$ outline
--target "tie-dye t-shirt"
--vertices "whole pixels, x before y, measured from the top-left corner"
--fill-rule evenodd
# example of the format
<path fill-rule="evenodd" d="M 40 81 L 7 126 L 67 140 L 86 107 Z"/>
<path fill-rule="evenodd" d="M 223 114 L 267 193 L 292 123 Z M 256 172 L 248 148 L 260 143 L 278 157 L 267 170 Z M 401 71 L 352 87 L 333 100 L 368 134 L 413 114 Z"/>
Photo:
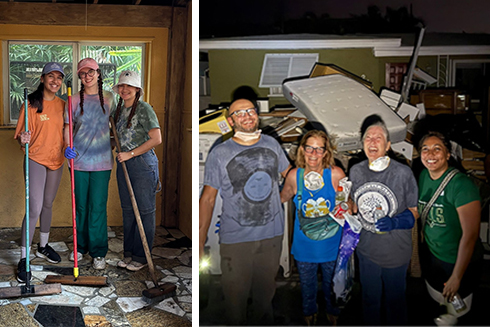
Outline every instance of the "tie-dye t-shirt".
<path fill-rule="evenodd" d="M 109 116 L 115 105 L 114 95 L 108 91 L 104 91 L 104 102 L 105 114 L 102 110 L 98 94 L 92 95 L 84 94 L 84 112 L 81 116 L 80 103 L 80 93 L 75 94 L 72 98 L 73 122 L 73 143 L 77 156 L 74 160 L 74 166 L 75 170 L 84 171 L 100 171 L 111 170 L 113 166 L 113 160 L 112 149 L 110 139 Z M 68 115 L 68 109 L 66 104 L 65 124 L 69 124 Z"/>
<path fill-rule="evenodd" d="M 151 129 L 160 128 L 158 119 L 151 105 L 143 101 L 138 101 L 135 113 L 131 121 L 131 126 L 127 129 L 127 120 L 132 108 L 122 108 L 117 122 L 116 123 L 117 132 L 121 146 L 121 151 L 126 152 L 130 151 L 138 147 L 150 139 L 148 134 Z M 111 115 L 115 117 L 115 112 Z"/>

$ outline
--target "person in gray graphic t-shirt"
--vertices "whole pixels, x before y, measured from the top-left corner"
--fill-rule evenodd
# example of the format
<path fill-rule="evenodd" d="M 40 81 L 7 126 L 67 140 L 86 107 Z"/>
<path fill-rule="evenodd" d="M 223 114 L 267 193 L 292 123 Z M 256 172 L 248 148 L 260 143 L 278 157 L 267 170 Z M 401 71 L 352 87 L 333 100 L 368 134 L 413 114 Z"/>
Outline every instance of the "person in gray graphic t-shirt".
<path fill-rule="evenodd" d="M 239 98 L 230 105 L 228 121 L 233 128 L 235 133 L 232 138 L 215 147 L 209 155 L 205 167 L 203 191 L 199 203 L 199 254 L 201 260 L 215 202 L 218 191 L 223 200 L 220 230 L 221 281 L 230 324 L 235 325 L 247 323 L 272 323 L 273 316 L 271 303 L 275 292 L 275 277 L 279 268 L 279 259 L 282 247 L 282 237 L 284 229 L 284 217 L 279 194 L 279 184 L 280 174 L 285 177 L 290 168 L 286 155 L 276 140 L 269 136 L 261 134 L 258 128 L 259 117 L 256 109 L 251 101 Z M 247 301 L 251 290 L 255 316 L 246 318 Z"/>
<path fill-rule="evenodd" d="M 361 129 L 361 138 L 367 159 L 353 166 L 349 173 L 349 178 L 352 182 L 351 194 L 356 206 L 359 219 L 363 227 L 356 251 L 359 262 L 360 279 L 362 292 L 364 324 L 376 326 L 383 325 L 407 325 L 406 284 L 406 274 L 412 251 L 411 230 L 418 215 L 417 208 L 418 190 L 416 181 L 409 167 L 391 159 L 387 154 L 391 144 L 387 127 L 379 115 L 373 115 L 366 118 Z M 375 211 L 382 211 L 381 218 L 377 219 Z"/>

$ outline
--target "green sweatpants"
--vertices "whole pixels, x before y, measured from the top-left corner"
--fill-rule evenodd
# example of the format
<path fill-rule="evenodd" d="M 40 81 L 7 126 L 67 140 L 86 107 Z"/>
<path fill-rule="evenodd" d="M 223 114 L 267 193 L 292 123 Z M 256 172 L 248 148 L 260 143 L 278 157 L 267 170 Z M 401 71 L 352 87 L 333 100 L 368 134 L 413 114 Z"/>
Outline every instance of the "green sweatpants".
<path fill-rule="evenodd" d="M 111 171 L 79 171 L 75 170 L 75 192 L 76 212 L 77 234 L 77 240 L 78 252 L 84 254 L 89 253 L 91 257 L 105 257 L 108 251 L 107 216 L 107 211 L 108 189 Z"/>

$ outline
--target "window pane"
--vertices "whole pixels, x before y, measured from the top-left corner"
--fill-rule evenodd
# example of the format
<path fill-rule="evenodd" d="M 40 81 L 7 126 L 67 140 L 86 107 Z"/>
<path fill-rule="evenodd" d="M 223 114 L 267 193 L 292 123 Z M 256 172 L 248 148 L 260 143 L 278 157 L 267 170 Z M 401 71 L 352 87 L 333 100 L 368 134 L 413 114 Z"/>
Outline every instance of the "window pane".
<path fill-rule="evenodd" d="M 91 45 L 90 45 L 81 47 L 82 59 L 88 57 L 95 59 L 99 64 L 102 74 L 104 85 L 104 89 L 108 90 L 112 90 L 112 86 L 116 84 L 120 72 L 124 70 L 131 70 L 139 72 L 142 79 L 143 77 L 141 73 L 142 62 L 143 46 L 138 45 L 124 46 Z"/>
<path fill-rule="evenodd" d="M 24 102 L 24 88 L 28 88 L 28 93 L 35 91 L 39 85 L 42 69 L 46 63 L 54 61 L 62 64 L 65 74 L 64 82 L 72 79 L 72 71 L 73 49 L 71 45 L 45 44 L 9 43 L 9 66 L 10 76 L 9 80 L 10 102 L 10 123 L 18 119 L 20 108 Z M 64 83 L 56 95 L 65 100 L 67 99 L 67 90 Z"/>

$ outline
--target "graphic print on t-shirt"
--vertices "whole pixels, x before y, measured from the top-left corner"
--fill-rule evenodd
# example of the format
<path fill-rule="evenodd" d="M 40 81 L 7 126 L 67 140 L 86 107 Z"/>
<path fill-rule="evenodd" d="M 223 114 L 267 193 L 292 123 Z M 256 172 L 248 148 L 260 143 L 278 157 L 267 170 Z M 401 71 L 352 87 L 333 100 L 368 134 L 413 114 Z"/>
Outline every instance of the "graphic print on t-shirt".
<path fill-rule="evenodd" d="M 362 218 L 369 223 L 374 223 L 374 213 L 377 207 L 381 207 L 384 213 L 383 215 L 392 217 L 397 212 L 398 206 L 397 200 L 392 190 L 388 188 L 385 184 L 377 182 L 367 182 L 356 190 L 354 196 L 358 205 L 358 211 Z"/>
<path fill-rule="evenodd" d="M 236 216 L 232 217 L 236 222 L 242 226 L 261 226 L 266 224 L 274 219 L 270 212 L 271 204 L 270 202 L 272 193 L 276 192 L 278 177 L 278 159 L 276 154 L 272 151 L 266 148 L 253 148 L 241 152 L 230 161 L 226 167 L 227 172 L 233 188 L 231 201 L 234 202 L 234 206 L 236 211 Z"/>

